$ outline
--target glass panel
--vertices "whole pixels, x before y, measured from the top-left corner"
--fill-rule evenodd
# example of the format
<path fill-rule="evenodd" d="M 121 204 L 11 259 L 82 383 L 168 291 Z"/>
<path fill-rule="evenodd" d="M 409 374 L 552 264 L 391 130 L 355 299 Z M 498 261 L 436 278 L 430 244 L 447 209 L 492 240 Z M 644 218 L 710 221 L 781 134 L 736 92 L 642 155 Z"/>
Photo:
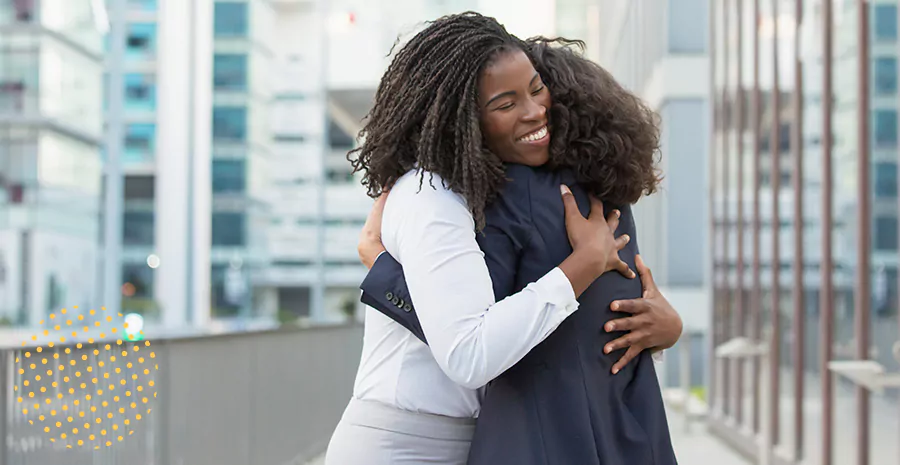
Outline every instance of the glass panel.
<path fill-rule="evenodd" d="M 246 90 L 247 84 L 247 55 L 239 54 L 216 54 L 214 57 L 214 67 L 213 72 L 215 88 L 219 90 Z"/>
<path fill-rule="evenodd" d="M 874 92 L 877 95 L 892 95 L 896 93 L 897 89 L 897 58 L 890 56 L 881 56 L 874 58 L 873 74 Z"/>
<path fill-rule="evenodd" d="M 895 147 L 897 144 L 898 116 L 896 109 L 877 109 L 873 111 L 871 124 L 872 126 L 874 148 L 884 148 Z"/>
<path fill-rule="evenodd" d="M 127 74 L 124 76 L 125 86 L 125 101 L 126 109 L 146 111 L 152 111 L 156 109 L 156 87 L 155 76 L 151 74 Z"/>
<path fill-rule="evenodd" d="M 235 37 L 246 36 L 248 31 L 248 7 L 247 3 L 234 3 L 218 2 L 215 4 L 214 17 L 214 28 L 215 36 L 220 37 Z"/>
<path fill-rule="evenodd" d="M 246 245 L 246 216 L 242 213 L 230 213 L 221 212 L 212 214 L 212 246 L 228 246 L 239 247 Z"/>
<path fill-rule="evenodd" d="M 155 233 L 154 230 L 154 212 L 125 212 L 123 216 L 123 244 L 128 245 L 153 246 L 154 242 Z"/>
<path fill-rule="evenodd" d="M 872 5 L 873 16 L 872 21 L 873 34 L 876 41 L 893 41 L 897 39 L 897 18 L 898 14 L 896 5 L 880 3 Z"/>
<path fill-rule="evenodd" d="M 155 56 L 156 44 L 156 35 L 157 33 L 156 24 L 152 23 L 132 23 L 128 25 L 126 41 L 126 58 L 139 60 L 150 59 Z"/>
<path fill-rule="evenodd" d="M 155 132 L 156 128 L 155 124 L 143 123 L 127 125 L 125 139 L 124 143 L 125 149 L 124 153 L 126 162 L 142 162 L 150 160 L 154 158 L 155 144 Z"/>
<path fill-rule="evenodd" d="M 212 129 L 214 139 L 219 139 L 241 141 L 246 140 L 247 130 L 247 109 L 244 107 L 215 107 L 213 110 L 213 125 Z"/>
<path fill-rule="evenodd" d="M 212 188 L 214 193 L 241 193 L 246 191 L 246 165 L 245 160 L 214 160 L 212 167 Z"/>

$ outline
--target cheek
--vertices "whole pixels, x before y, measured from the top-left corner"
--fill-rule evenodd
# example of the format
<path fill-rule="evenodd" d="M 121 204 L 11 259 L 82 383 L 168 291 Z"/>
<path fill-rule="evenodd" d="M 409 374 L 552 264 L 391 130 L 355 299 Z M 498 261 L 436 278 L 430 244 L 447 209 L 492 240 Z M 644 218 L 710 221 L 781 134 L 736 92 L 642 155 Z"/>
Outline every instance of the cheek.
<path fill-rule="evenodd" d="M 494 145 L 503 144 L 505 140 L 509 139 L 510 135 L 509 126 L 503 118 L 492 117 L 484 120 L 482 124 L 482 131 L 485 139 L 488 143 L 488 145 Z"/>

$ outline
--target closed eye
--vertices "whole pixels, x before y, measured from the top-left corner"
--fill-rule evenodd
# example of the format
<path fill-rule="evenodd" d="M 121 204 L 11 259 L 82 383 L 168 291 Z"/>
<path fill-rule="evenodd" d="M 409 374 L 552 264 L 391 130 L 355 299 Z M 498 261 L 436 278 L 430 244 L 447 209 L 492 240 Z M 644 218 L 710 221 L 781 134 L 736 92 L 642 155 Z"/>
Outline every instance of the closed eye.
<path fill-rule="evenodd" d="M 531 93 L 533 94 L 531 95 L 537 95 L 541 93 L 545 88 L 545 87 L 546 86 L 542 85 Z"/>

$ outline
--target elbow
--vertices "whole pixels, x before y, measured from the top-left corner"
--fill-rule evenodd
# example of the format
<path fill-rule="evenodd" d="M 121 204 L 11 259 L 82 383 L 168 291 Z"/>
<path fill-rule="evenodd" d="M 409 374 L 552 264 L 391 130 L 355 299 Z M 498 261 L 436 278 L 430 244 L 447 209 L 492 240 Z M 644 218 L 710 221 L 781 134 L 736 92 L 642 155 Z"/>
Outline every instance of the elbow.
<path fill-rule="evenodd" d="M 488 374 L 484 364 L 475 357 L 469 356 L 455 356 L 452 352 L 448 354 L 441 368 L 451 381 L 467 389 L 473 390 L 478 389 L 486 385 L 492 379 Z"/>
<path fill-rule="evenodd" d="M 490 380 L 471 372 L 456 372 L 449 370 L 445 372 L 449 378 L 456 384 L 467 389 L 474 390 L 478 389 L 486 385 Z"/>

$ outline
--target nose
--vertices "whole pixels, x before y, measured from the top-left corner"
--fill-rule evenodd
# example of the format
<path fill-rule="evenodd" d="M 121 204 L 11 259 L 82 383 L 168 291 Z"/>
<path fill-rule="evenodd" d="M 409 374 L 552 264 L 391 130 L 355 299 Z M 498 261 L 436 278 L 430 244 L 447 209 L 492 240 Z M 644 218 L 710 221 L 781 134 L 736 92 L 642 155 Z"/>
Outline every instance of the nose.
<path fill-rule="evenodd" d="M 547 108 L 540 102 L 533 98 L 529 98 L 527 102 L 523 116 L 523 120 L 528 121 L 542 121 L 546 119 L 546 114 Z"/>

